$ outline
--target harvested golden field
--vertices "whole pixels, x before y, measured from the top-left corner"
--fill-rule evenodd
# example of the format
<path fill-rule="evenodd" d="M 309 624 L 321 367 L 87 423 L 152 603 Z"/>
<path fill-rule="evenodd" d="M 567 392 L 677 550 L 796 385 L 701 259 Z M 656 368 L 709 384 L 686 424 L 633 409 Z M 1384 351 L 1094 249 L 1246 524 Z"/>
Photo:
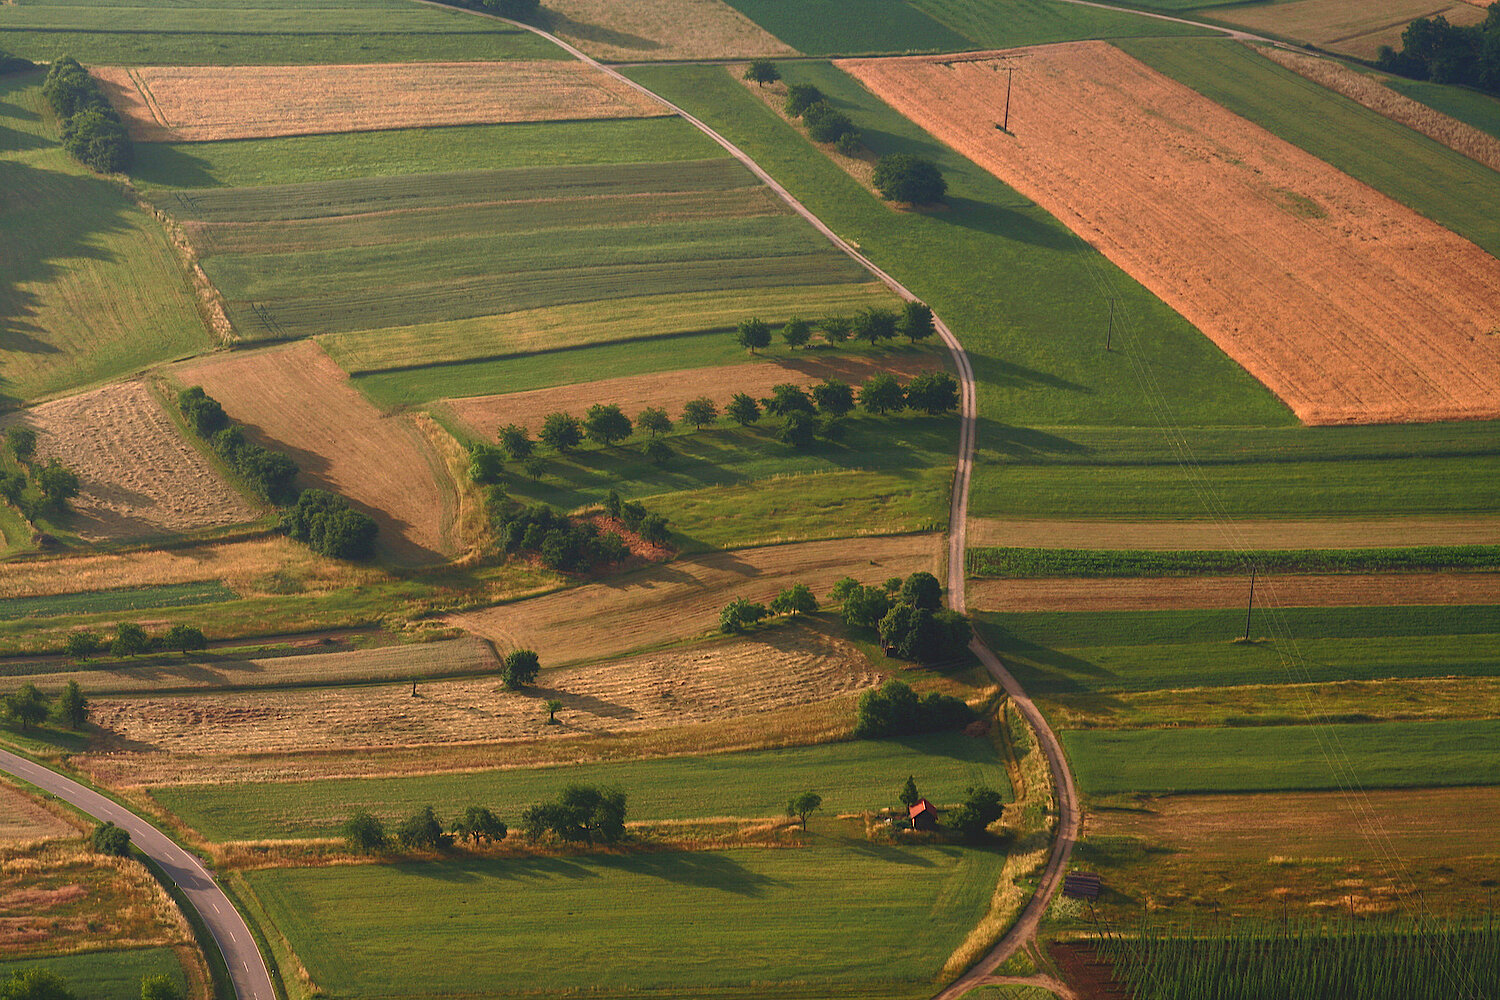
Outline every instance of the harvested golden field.
<path fill-rule="evenodd" d="M 75 395 L 28 410 L 16 420 L 37 430 L 37 455 L 44 461 L 55 458 L 79 475 L 81 494 L 71 502 L 75 512 L 69 521 L 86 540 L 139 538 L 247 522 L 258 515 L 240 494 L 223 480 L 204 456 L 185 440 L 148 387 L 138 380 Z"/>
<path fill-rule="evenodd" d="M 565 60 L 488 62 L 294 66 L 103 67 L 94 69 L 113 105 L 121 112 L 134 139 L 145 142 L 186 142 L 365 131 L 447 125 L 666 116 L 667 107 L 584 63 Z"/>
<path fill-rule="evenodd" d="M 973 610 L 1016 611 L 1068 611 L 1197 609 L 1245 607 L 1248 591 L 1248 577 L 1172 577 L 1156 578 L 972 580 L 967 585 L 968 605 Z M 1500 603 L 1500 573 L 1392 573 L 1372 574 L 1261 576 L 1256 583 L 1256 606 L 1309 607 L 1470 604 Z"/>
<path fill-rule="evenodd" d="M 514 423 L 538 432 L 548 414 L 560 411 L 582 416 L 592 404 L 617 402 L 632 420 L 646 407 L 662 407 L 676 420 L 686 402 L 706 395 L 722 408 L 739 391 L 757 398 L 769 396 L 774 385 L 790 383 L 805 387 L 833 378 L 857 387 L 876 373 L 891 372 L 904 381 L 921 372 L 942 368 L 943 356 L 926 350 L 889 352 L 871 356 L 806 354 L 796 357 L 733 365 L 700 368 L 633 376 L 516 393 L 446 400 L 441 405 L 473 431 L 494 441 L 501 427 Z"/>
<path fill-rule="evenodd" d="M 720 0 L 625 0 L 548 0 L 549 30 L 591 55 L 603 61 L 648 61 L 797 55 L 796 51 Z"/>
<path fill-rule="evenodd" d="M 76 836 L 79 832 L 72 824 L 9 784 L 0 781 L 0 845 L 35 842 Z"/>
<path fill-rule="evenodd" d="M 176 366 L 173 374 L 185 385 L 201 385 L 251 437 L 290 455 L 302 469 L 302 481 L 340 494 L 371 514 L 380 525 L 379 547 L 405 561 L 437 562 L 452 551 L 456 495 L 443 462 L 408 417 L 382 415 L 349 382 L 348 376 L 313 342 L 298 342 L 287 347 L 214 356 Z"/>
<path fill-rule="evenodd" d="M 839 61 L 842 66 L 907 116 L 1045 208 L 1171 305 L 1311 424 L 1403 422 L 1500 417 L 1500 260 L 1104 43 L 1085 42 L 958 59 L 937 57 Z M 996 127 L 993 110 L 1004 98 L 1006 64 L 1020 66 L 1009 135 Z"/>
<path fill-rule="evenodd" d="M 1093 549 L 1140 549 L 1164 551 L 1216 550 L 1229 548 L 1263 550 L 1469 545 L 1500 545 L 1500 516 L 1442 516 L 1381 519 L 1214 521 L 1113 521 L 971 518 L 968 523 L 968 543 L 973 546 Z"/>
<path fill-rule="evenodd" d="M 1495 170 L 1500 170 L 1500 139 L 1392 90 L 1373 77 L 1354 70 L 1343 63 L 1268 46 L 1257 49 L 1260 53 L 1304 77 L 1345 96 L 1368 108 L 1424 134 L 1462 154 Z"/>
<path fill-rule="evenodd" d="M 508 692 L 498 677 L 421 682 L 414 698 L 410 684 L 94 700 L 94 722 L 130 750 L 176 753 L 260 753 L 465 743 L 497 743 L 544 738 L 563 739 L 675 727 L 820 702 L 876 685 L 882 677 L 853 646 L 808 627 L 795 627 L 748 638 L 545 672 L 534 687 Z M 547 725 L 546 701 L 562 701 L 557 725 Z"/>
<path fill-rule="evenodd" d="M 790 544 L 692 556 L 599 583 L 487 609 L 453 615 L 450 622 L 492 640 L 505 649 L 528 647 L 539 652 L 543 665 L 564 664 L 617 655 L 711 633 L 717 629 L 720 609 L 737 596 L 764 603 L 792 584 L 806 583 L 822 601 L 835 581 L 848 575 L 870 584 L 921 570 L 937 572 L 942 556 L 942 538 L 936 534 Z"/>
<path fill-rule="evenodd" d="M 1212 14 L 1215 21 L 1240 26 L 1251 30 L 1311 43 L 1333 51 L 1372 60 L 1382 45 L 1400 46 L 1402 33 L 1413 19 L 1441 14 L 1453 25 L 1472 25 L 1483 20 L 1484 12 L 1480 7 L 1489 0 L 1319 0 L 1295 0 L 1285 3 L 1247 5 L 1216 9 Z"/>

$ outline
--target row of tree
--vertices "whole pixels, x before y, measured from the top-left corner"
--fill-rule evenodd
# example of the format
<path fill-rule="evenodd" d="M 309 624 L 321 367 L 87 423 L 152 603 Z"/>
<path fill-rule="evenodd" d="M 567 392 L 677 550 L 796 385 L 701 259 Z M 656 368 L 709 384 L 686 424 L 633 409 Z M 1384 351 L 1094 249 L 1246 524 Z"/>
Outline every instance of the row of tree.
<path fill-rule="evenodd" d="M 316 489 L 298 490 L 294 481 L 300 470 L 291 457 L 247 440 L 241 428 L 233 423 L 220 404 L 199 385 L 180 390 L 177 400 L 180 412 L 195 432 L 266 501 L 284 508 L 280 525 L 289 536 L 322 555 L 349 560 L 369 559 L 373 554 L 379 526 L 370 516 L 351 507 L 346 499 L 330 492 Z"/>
<path fill-rule="evenodd" d="M 748 631 L 750 627 L 772 616 L 793 616 L 817 612 L 819 604 L 811 589 L 804 584 L 797 584 L 783 590 L 767 605 L 738 597 L 725 606 L 720 612 L 720 631 L 726 634 L 740 634 Z"/>
<path fill-rule="evenodd" d="M 355 852 L 373 854 L 397 848 L 407 850 L 444 850 L 461 841 L 475 846 L 503 842 L 511 831 L 489 808 L 472 804 L 447 827 L 430 804 L 409 815 L 388 834 L 382 821 L 367 811 L 357 811 L 340 828 L 345 844 Z M 551 837 L 566 843 L 615 844 L 625 838 L 626 794 L 619 789 L 569 783 L 555 800 L 529 806 L 522 814 L 521 833 L 534 843 Z"/>
<path fill-rule="evenodd" d="M 81 486 L 78 476 L 53 457 L 46 464 L 38 465 L 35 460 L 37 436 L 33 428 L 17 425 L 6 430 L 5 444 L 18 463 L 19 471 L 0 474 L 0 495 L 31 521 L 42 515 L 64 513 L 68 508 L 68 502 L 80 492 Z"/>
<path fill-rule="evenodd" d="M 1500 95 L 1500 5 L 1491 5 L 1484 20 L 1480 24 L 1469 26 L 1452 25 L 1441 15 L 1414 19 L 1403 32 L 1401 50 L 1384 45 L 1380 48 L 1376 63 L 1379 69 L 1421 80 L 1430 79 L 1438 83 L 1466 85 Z"/>
<path fill-rule="evenodd" d="M 89 713 L 89 704 L 76 681 L 70 680 L 58 697 L 56 705 L 32 683 L 22 684 L 17 691 L 0 698 L 0 706 L 7 721 L 14 722 L 24 731 L 41 724 L 50 716 L 60 723 L 74 730 L 80 729 L 87 721 Z"/>
<path fill-rule="evenodd" d="M 75 159 L 99 173 L 114 173 L 128 170 L 132 162 L 133 148 L 123 121 L 107 100 L 98 82 L 72 56 L 62 56 L 52 63 L 42 89 L 43 95 L 61 122 L 64 149 Z"/>
<path fill-rule="evenodd" d="M 907 301 L 899 312 L 883 307 L 870 306 L 852 316 L 833 314 L 812 322 L 796 317 L 789 318 L 782 328 L 782 339 L 791 348 L 805 347 L 816 329 L 830 345 L 842 344 L 850 339 L 868 342 L 872 347 L 898 336 L 907 337 L 913 344 L 931 337 L 937 332 L 931 307 L 919 301 Z M 740 321 L 734 334 L 737 343 L 753 355 L 758 350 L 768 348 L 773 337 L 770 325 L 756 316 Z"/>
<path fill-rule="evenodd" d="M 151 635 L 140 625 L 133 623 L 120 623 L 113 638 L 108 639 L 96 632 L 89 630 L 80 630 L 69 633 L 64 646 L 65 653 L 74 659 L 84 660 L 102 651 L 119 658 L 157 652 L 179 652 L 185 654 L 207 649 L 207 638 L 198 627 L 178 624 L 157 635 Z"/>

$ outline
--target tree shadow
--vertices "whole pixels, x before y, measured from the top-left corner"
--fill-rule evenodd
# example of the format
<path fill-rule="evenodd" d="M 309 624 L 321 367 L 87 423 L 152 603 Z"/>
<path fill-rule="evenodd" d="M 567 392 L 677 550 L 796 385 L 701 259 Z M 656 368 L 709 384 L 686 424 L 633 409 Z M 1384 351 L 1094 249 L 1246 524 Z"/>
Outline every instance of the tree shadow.
<path fill-rule="evenodd" d="M 980 450 L 994 452 L 1012 459 L 1035 459 L 1051 456 L 1088 456 L 1095 450 L 1088 446 L 1061 436 L 1041 430 L 1005 424 L 990 418 L 981 417 L 976 420 L 976 443 Z"/>
<path fill-rule="evenodd" d="M 588 42 L 647 53 L 656 51 L 664 47 L 659 41 L 600 25 L 576 21 L 565 14 L 543 9 L 539 14 L 544 27 L 551 32 L 565 35 L 582 42 Z"/>
<path fill-rule="evenodd" d="M 182 146 L 165 143 L 151 143 L 137 145 L 135 163 L 131 170 L 131 176 L 135 181 L 162 186 L 202 188 L 216 188 L 226 186 L 210 172 L 210 161 L 185 151 Z"/>
<path fill-rule="evenodd" d="M 676 884 L 718 890 L 725 893 L 752 898 L 762 898 L 768 889 L 787 884 L 781 881 L 751 870 L 728 855 L 714 851 L 671 852 L 619 855 L 601 855 L 589 859 L 596 867 L 645 876 Z"/>

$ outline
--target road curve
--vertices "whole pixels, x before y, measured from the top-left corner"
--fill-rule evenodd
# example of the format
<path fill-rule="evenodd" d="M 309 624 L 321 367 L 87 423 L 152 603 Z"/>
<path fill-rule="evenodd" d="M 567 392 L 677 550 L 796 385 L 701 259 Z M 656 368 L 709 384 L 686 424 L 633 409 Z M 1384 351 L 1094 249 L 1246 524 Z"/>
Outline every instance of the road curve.
<path fill-rule="evenodd" d="M 983 979 L 1034 936 L 1040 921 L 1063 879 L 1070 854 L 1081 830 L 1081 814 L 1073 777 L 1058 739 L 1030 698 L 993 652 L 976 637 L 970 647 L 1034 729 L 1052 769 L 1060 821 L 1047 864 L 1038 887 L 1017 922 L 971 970 L 937 995 L 944 1000 L 959 996 Z M 977 424 L 977 406 L 973 370 L 964 347 L 941 318 L 934 315 L 934 324 L 957 369 L 961 386 L 960 401 L 961 428 L 950 510 L 947 582 L 951 607 L 965 613 L 965 563 L 967 515 Z M 757 163 L 749 155 L 697 117 L 548 32 L 517 21 L 507 21 L 555 43 L 576 58 L 661 103 L 700 130 L 753 173 L 806 221 L 903 299 L 916 300 L 917 296 L 831 229 Z"/>
<path fill-rule="evenodd" d="M 221 950 L 238 1000 L 276 1000 L 276 993 L 257 945 L 241 915 L 198 858 L 172 841 L 148 821 L 110 799 L 46 767 L 9 752 L 0 750 L 0 769 L 59 798 L 100 821 L 110 821 L 129 832 L 133 844 L 154 861 L 179 888 L 207 926 Z"/>

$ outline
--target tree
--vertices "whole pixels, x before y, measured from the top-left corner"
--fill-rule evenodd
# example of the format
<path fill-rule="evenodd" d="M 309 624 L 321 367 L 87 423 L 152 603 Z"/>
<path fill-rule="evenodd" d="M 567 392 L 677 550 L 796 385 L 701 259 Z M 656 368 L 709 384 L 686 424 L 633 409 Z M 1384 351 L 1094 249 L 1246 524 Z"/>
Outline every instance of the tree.
<path fill-rule="evenodd" d="M 179 651 L 184 655 L 194 651 L 200 651 L 207 648 L 207 640 L 202 631 L 196 627 L 179 624 L 171 627 L 162 639 L 160 644 L 165 648 Z"/>
<path fill-rule="evenodd" d="M 800 819 L 802 831 L 807 830 L 807 820 L 811 813 L 819 809 L 822 804 L 821 796 L 811 791 L 805 791 L 791 798 L 788 804 L 786 815 Z"/>
<path fill-rule="evenodd" d="M 523 462 L 533 454 L 534 445 L 525 428 L 514 424 L 510 424 L 501 429 L 498 436 L 499 443 L 511 460 Z"/>
<path fill-rule="evenodd" d="M 597 404 L 590 407 L 584 422 L 584 428 L 589 439 L 603 445 L 613 445 L 628 438 L 632 431 L 632 423 L 616 404 Z"/>
<path fill-rule="evenodd" d="M 562 709 L 565 706 L 561 700 L 553 699 L 549 699 L 545 704 L 545 708 L 548 714 L 547 725 L 558 724 L 555 716 L 556 712 Z"/>
<path fill-rule="evenodd" d="M 79 1000 L 68 988 L 65 980 L 55 972 L 38 966 L 16 970 L 7 981 L 0 982 L 0 1000 Z"/>
<path fill-rule="evenodd" d="M 486 841 L 495 842 L 503 840 L 508 836 L 508 826 L 495 816 L 489 808 L 471 804 L 459 819 L 454 822 L 452 831 L 456 838 L 477 843 Z"/>
<path fill-rule="evenodd" d="M 771 397 L 761 400 L 766 412 L 781 416 L 785 416 L 791 413 L 812 414 L 816 411 L 811 400 L 801 388 L 792 383 L 783 383 L 773 387 Z"/>
<path fill-rule="evenodd" d="M 760 409 L 754 398 L 745 393 L 741 392 L 735 394 L 726 408 L 726 414 L 738 424 L 743 427 L 758 422 L 761 416 Z"/>
<path fill-rule="evenodd" d="M 523 462 L 523 468 L 527 476 L 534 481 L 539 481 L 546 472 L 547 468 L 547 461 L 539 455 L 532 455 Z"/>
<path fill-rule="evenodd" d="M 896 314 L 892 310 L 876 307 L 868 307 L 855 316 L 853 334 L 855 339 L 868 341 L 873 348 L 879 341 L 892 339 L 895 335 L 898 321 Z"/>
<path fill-rule="evenodd" d="M 765 618 L 768 613 L 765 605 L 751 602 L 744 598 L 738 598 L 732 601 L 721 610 L 720 629 L 724 634 L 737 634 L 745 632 L 749 627 Z"/>
<path fill-rule="evenodd" d="M 468 476 L 471 482 L 480 485 L 493 485 L 498 483 L 503 475 L 504 452 L 499 447 L 477 442 L 469 449 L 470 460 L 468 468 Z"/>
<path fill-rule="evenodd" d="M 838 141 L 843 135 L 856 132 L 856 128 L 849 117 L 824 100 L 808 106 L 803 112 L 802 117 L 810 138 L 817 142 L 832 143 Z"/>
<path fill-rule="evenodd" d="M 917 571 L 908 576 L 900 587 L 900 601 L 918 608 L 934 611 L 941 609 L 943 587 L 934 575 L 925 571 Z"/>
<path fill-rule="evenodd" d="M 637 527 L 637 532 L 643 540 L 656 544 L 664 544 L 667 539 L 667 519 L 659 513 L 650 513 L 642 517 Z"/>
<path fill-rule="evenodd" d="M 182 994 L 176 985 L 171 976 L 163 973 L 143 977 L 141 984 L 141 1000 L 183 1000 Z"/>
<path fill-rule="evenodd" d="M 60 696 L 55 710 L 58 719 L 75 731 L 81 729 L 87 721 L 89 714 L 89 704 L 76 680 L 69 680 Z"/>
<path fill-rule="evenodd" d="M 874 186 L 888 200 L 918 205 L 935 203 L 943 200 L 947 186 L 939 168 L 930 161 L 907 153 L 893 153 L 881 157 L 877 162 L 872 178 Z"/>
<path fill-rule="evenodd" d="M 835 582 L 830 590 L 830 600 L 840 604 L 846 599 L 848 595 L 860 586 L 857 580 L 847 575 Z"/>
<path fill-rule="evenodd" d="M 886 592 L 893 597 L 900 591 L 905 579 L 899 576 L 891 576 L 884 582 L 883 586 Z"/>
<path fill-rule="evenodd" d="M 840 344 L 848 340 L 854 328 L 853 320 L 846 316 L 838 315 L 825 317 L 819 321 L 819 328 L 827 341 L 831 344 Z"/>
<path fill-rule="evenodd" d="M 752 81 L 763 87 L 768 84 L 780 80 L 782 76 L 774 63 L 766 59 L 756 59 L 751 62 L 744 73 L 744 80 Z"/>
<path fill-rule="evenodd" d="M 736 340 L 739 345 L 746 348 L 751 355 L 755 354 L 757 350 L 763 349 L 769 346 L 771 342 L 771 331 L 769 325 L 758 318 L 753 317 L 739 322 L 736 332 Z"/>
<path fill-rule="evenodd" d="M 855 405 L 854 391 L 851 386 L 838 380 L 830 378 L 811 388 L 812 398 L 819 412 L 835 417 L 843 417 L 853 410 Z"/>
<path fill-rule="evenodd" d="M 852 158 L 857 158 L 865 150 L 861 134 L 856 130 L 843 132 L 834 143 L 834 150 L 840 154 Z"/>
<path fill-rule="evenodd" d="M 522 815 L 523 829 L 528 839 L 537 840 L 550 833 L 563 841 L 612 844 L 625 837 L 626 795 L 618 789 L 571 784 L 563 789 L 557 801 L 529 807 Z"/>
<path fill-rule="evenodd" d="M 957 410 L 959 403 L 959 389 L 957 381 L 945 372 L 924 372 L 914 377 L 905 390 L 906 403 L 910 408 L 935 416 Z"/>
<path fill-rule="evenodd" d="M 845 624 L 852 628 L 875 629 L 890 609 L 890 599 L 880 587 L 856 586 L 847 592 L 842 603 L 842 618 Z"/>
<path fill-rule="evenodd" d="M 350 560 L 366 559 L 373 555 L 378 526 L 368 514 L 352 509 L 343 497 L 323 490 L 309 489 L 301 492 L 293 506 L 283 513 L 282 524 L 290 538 L 305 543 L 315 552 L 329 557 Z"/>
<path fill-rule="evenodd" d="M 534 683 L 540 671 L 539 657 L 536 652 L 528 649 L 517 649 L 508 654 L 503 664 L 503 680 L 506 687 L 515 690 Z"/>
<path fill-rule="evenodd" d="M 859 702 L 853 734 L 855 738 L 863 739 L 910 735 L 959 728 L 974 720 L 974 712 L 963 700 L 933 692 L 919 699 L 909 686 L 899 679 L 890 679 L 877 690 L 864 692 Z"/>
<path fill-rule="evenodd" d="M 603 505 L 606 513 L 612 518 L 619 520 L 622 515 L 622 499 L 619 493 L 615 490 L 611 489 L 607 494 Z"/>
<path fill-rule="evenodd" d="M 540 4 L 539 0 L 478 0 L 478 5 L 491 12 L 503 17 L 515 20 L 525 20 L 534 16 L 538 11 Z"/>
<path fill-rule="evenodd" d="M 642 449 L 643 456 L 654 465 L 665 466 L 670 462 L 675 453 L 670 445 L 665 441 L 653 438 L 645 443 Z"/>
<path fill-rule="evenodd" d="M 388 843 L 382 822 L 368 812 L 362 810 L 356 812 L 347 819 L 341 829 L 342 836 L 350 849 L 360 853 L 368 854 L 384 850 Z"/>
<path fill-rule="evenodd" d="M 944 816 L 944 824 L 966 839 L 975 840 L 982 837 L 989 826 L 1003 815 L 1003 802 L 998 792 L 985 786 L 967 788 L 965 801 Z"/>
<path fill-rule="evenodd" d="M 102 645 L 102 640 L 98 633 L 87 630 L 82 630 L 70 633 L 65 643 L 65 654 L 77 660 L 85 660 L 91 655 L 99 651 Z"/>
<path fill-rule="evenodd" d="M 129 855 L 130 839 L 129 832 L 109 821 L 96 825 L 90 836 L 91 846 L 96 852 L 115 857 L 125 857 Z"/>
<path fill-rule="evenodd" d="M 786 414 L 777 436 L 780 441 L 794 448 L 801 449 L 809 447 L 814 443 L 818 428 L 817 422 L 813 416 L 800 410 L 795 410 Z"/>
<path fill-rule="evenodd" d="M 909 809 L 917 804 L 921 799 L 920 795 L 912 775 L 908 777 L 899 795 L 899 800 L 903 805 Z"/>
<path fill-rule="evenodd" d="M 111 655 L 119 657 L 136 655 L 150 651 L 151 647 L 150 639 L 142 627 L 133 623 L 122 623 L 118 625 L 116 635 L 109 646 Z"/>
<path fill-rule="evenodd" d="M 638 416 L 636 423 L 641 430 L 649 432 L 654 438 L 659 434 L 671 432 L 673 423 L 665 409 L 654 407 L 649 407 L 642 410 Z"/>
<path fill-rule="evenodd" d="M 902 335 L 907 336 L 912 343 L 929 338 L 937 333 L 931 308 L 922 302 L 908 301 L 904 305 L 902 314 L 898 322 L 898 332 Z"/>
<path fill-rule="evenodd" d="M 396 828 L 395 835 L 398 842 L 407 849 L 436 849 L 446 845 L 447 841 L 442 824 L 431 805 L 427 805 L 403 820 Z"/>
<path fill-rule="evenodd" d="M 816 86 L 809 84 L 790 84 L 787 89 L 787 97 L 783 107 L 787 114 L 794 117 L 800 116 L 810 106 L 821 101 L 825 101 L 825 97 Z"/>
<path fill-rule="evenodd" d="M 871 377 L 860 390 L 859 397 L 860 404 L 866 411 L 882 415 L 888 412 L 898 412 L 905 407 L 905 395 L 903 389 L 893 376 L 888 373 L 880 373 Z"/>
<path fill-rule="evenodd" d="M 683 413 L 683 421 L 693 425 L 695 429 L 700 430 L 717 419 L 718 413 L 717 408 L 711 399 L 707 397 L 700 397 L 690 401 L 685 405 Z"/>
<path fill-rule="evenodd" d="M 539 440 L 560 453 L 566 453 L 579 445 L 583 439 L 582 428 L 577 418 L 563 412 L 556 412 L 546 416 Z"/>
<path fill-rule="evenodd" d="M 64 510 L 67 506 L 67 501 L 80 493 L 80 483 L 77 475 L 63 466 L 55 457 L 43 467 L 35 472 L 35 480 L 44 497 L 46 504 L 54 510 Z"/>
<path fill-rule="evenodd" d="M 27 426 L 15 425 L 6 430 L 6 444 L 20 462 L 27 463 L 34 457 L 37 435 L 35 430 Z"/>
<path fill-rule="evenodd" d="M 33 683 L 24 683 L 15 694 L 6 696 L 5 701 L 6 715 L 19 723 L 23 731 L 43 722 L 49 713 L 48 700 Z"/>
<path fill-rule="evenodd" d="M 770 612 L 774 614 L 809 614 L 818 610 L 818 603 L 812 591 L 804 584 L 797 584 L 780 592 L 770 603 Z"/>
<path fill-rule="evenodd" d="M 811 338 L 811 325 L 806 321 L 798 317 L 792 317 L 783 325 L 782 334 L 784 342 L 792 349 L 805 346 Z"/>

